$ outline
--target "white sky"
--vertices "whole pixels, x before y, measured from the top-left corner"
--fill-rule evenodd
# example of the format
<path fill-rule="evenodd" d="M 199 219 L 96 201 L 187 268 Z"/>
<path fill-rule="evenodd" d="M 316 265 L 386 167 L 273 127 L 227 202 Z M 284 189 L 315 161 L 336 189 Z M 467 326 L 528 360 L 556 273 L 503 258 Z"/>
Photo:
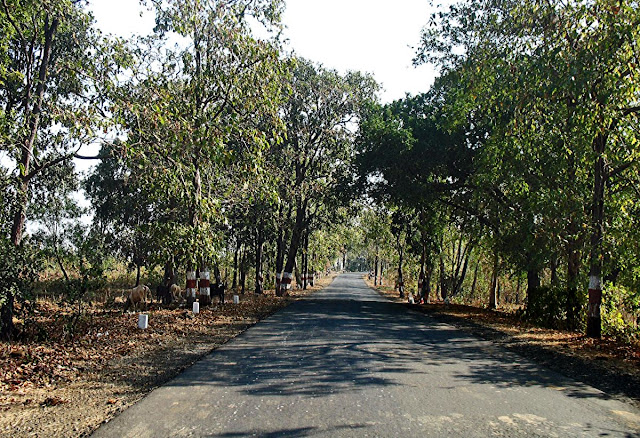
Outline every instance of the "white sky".
<path fill-rule="evenodd" d="M 429 66 L 412 67 L 412 59 L 415 52 L 412 48 L 418 44 L 422 26 L 427 23 L 431 9 L 427 0 L 286 0 L 286 8 L 283 20 L 286 27 L 285 36 L 289 41 L 289 46 L 296 54 L 342 72 L 356 70 L 371 73 L 384 88 L 381 98 L 384 103 L 404 97 L 406 91 L 415 94 L 427 91 L 433 82 L 435 71 Z M 96 18 L 98 27 L 107 33 L 128 36 L 133 33 L 144 34 L 150 32 L 153 26 L 153 15 L 147 12 L 140 18 L 140 13 L 144 11 L 137 0 L 91 0 L 91 7 Z"/>

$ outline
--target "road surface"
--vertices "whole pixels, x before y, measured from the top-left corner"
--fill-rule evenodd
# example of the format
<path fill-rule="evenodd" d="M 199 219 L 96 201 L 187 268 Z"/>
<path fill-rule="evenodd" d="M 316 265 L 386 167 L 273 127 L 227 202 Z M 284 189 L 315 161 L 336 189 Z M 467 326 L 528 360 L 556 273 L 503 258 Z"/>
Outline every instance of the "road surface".
<path fill-rule="evenodd" d="M 575 436 L 640 437 L 640 411 L 601 392 L 544 369 L 487 341 L 476 338 L 451 326 L 387 301 L 365 285 L 360 274 L 342 274 L 329 287 L 263 321 L 219 349 L 96 431 L 95 437 L 398 437 Z"/>

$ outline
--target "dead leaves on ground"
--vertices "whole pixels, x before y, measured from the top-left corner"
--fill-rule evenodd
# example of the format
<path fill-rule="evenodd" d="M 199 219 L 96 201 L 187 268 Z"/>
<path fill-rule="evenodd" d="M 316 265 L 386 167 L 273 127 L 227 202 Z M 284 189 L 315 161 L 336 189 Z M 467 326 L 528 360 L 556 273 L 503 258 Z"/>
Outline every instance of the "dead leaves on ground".
<path fill-rule="evenodd" d="M 106 308 L 101 306 L 88 310 L 78 320 L 74 335 L 70 336 L 66 327 L 73 310 L 45 301 L 38 303 L 38 309 L 30 323 L 35 325 L 22 333 L 28 337 L 17 344 L 0 343 L 0 411 L 17 402 L 16 395 L 24 402 L 31 389 L 43 389 L 54 390 L 62 384 L 83 380 L 88 372 L 99 372 L 111 360 L 144 352 L 156 348 L 162 348 L 177 339 L 186 340 L 209 336 L 227 326 L 249 326 L 287 304 L 291 300 L 267 296 L 246 295 L 241 297 L 240 304 L 216 304 L 203 308 L 195 318 L 185 318 L 184 313 L 191 314 L 188 309 L 167 310 L 153 304 L 149 310 L 149 327 L 145 331 L 137 328 L 138 315 Z M 44 406 L 55 406 L 66 402 L 62 398 L 51 396 L 40 402 Z"/>

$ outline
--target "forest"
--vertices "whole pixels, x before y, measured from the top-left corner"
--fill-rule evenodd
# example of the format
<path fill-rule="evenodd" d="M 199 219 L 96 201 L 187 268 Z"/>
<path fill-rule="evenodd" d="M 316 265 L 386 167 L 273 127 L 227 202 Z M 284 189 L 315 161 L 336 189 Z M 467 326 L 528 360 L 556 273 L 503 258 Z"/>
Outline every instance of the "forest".
<path fill-rule="evenodd" d="M 640 306 L 638 227 L 640 176 L 637 164 L 640 102 L 640 6 L 635 2 L 604 0 L 549 2 L 522 0 L 460 1 L 435 13 L 426 23 L 413 62 L 438 66 L 440 75 L 429 91 L 384 105 L 378 98 L 379 85 L 369 73 L 335 71 L 288 53 L 281 37 L 282 0 L 151 0 L 146 3 L 157 14 L 153 35 L 127 40 L 100 32 L 82 0 L 3 1 L 0 10 L 0 143 L 1 149 L 0 276 L 1 336 L 6 341 L 23 339 L 33 332 L 28 325 L 43 299 L 58 300 L 75 309 L 71 318 L 84 319 L 86 310 L 108 297 L 108 291 L 146 284 L 155 292 L 157 285 L 185 284 L 187 272 L 211 271 L 211 282 L 244 293 L 286 295 L 294 282 L 300 289 L 331 268 L 367 269 L 376 281 L 393 282 L 400 296 L 418 302 L 464 303 L 511 310 L 538 324 L 583 332 L 590 337 L 612 336 L 637 340 Z M 77 162 L 93 162 L 90 172 L 78 172 Z"/>

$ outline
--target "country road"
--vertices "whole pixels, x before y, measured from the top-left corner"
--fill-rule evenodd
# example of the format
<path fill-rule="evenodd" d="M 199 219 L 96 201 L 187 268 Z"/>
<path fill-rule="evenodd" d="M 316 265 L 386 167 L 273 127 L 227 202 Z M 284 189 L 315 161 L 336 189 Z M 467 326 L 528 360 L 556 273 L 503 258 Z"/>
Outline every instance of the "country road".
<path fill-rule="evenodd" d="M 633 407 L 611 398 L 599 391 L 542 368 L 487 341 L 476 338 L 451 326 L 387 301 L 365 285 L 360 274 L 342 274 L 327 288 L 265 320 L 214 352 L 95 432 L 94 437 L 381 437 L 590 436 L 627 437 L 640 436 L 640 412 Z"/>

